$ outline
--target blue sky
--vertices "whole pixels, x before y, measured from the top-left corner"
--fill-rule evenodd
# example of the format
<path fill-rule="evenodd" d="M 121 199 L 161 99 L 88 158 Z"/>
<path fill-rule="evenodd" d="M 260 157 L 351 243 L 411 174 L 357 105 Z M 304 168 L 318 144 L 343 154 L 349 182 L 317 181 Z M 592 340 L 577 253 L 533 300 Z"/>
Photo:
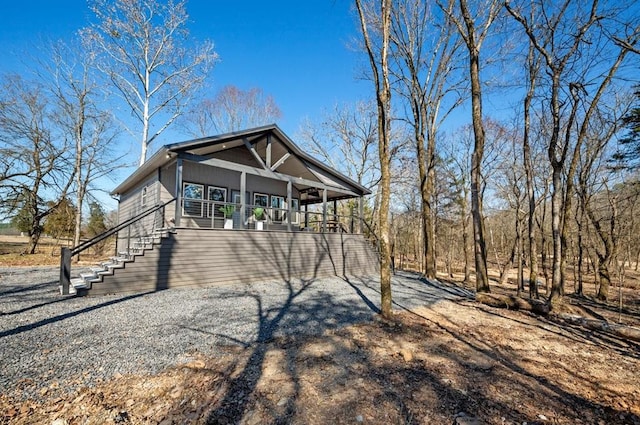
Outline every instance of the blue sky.
<path fill-rule="evenodd" d="M 232 84 L 244 89 L 256 87 L 273 96 L 284 114 L 279 124 L 287 134 L 294 135 L 304 117 L 319 116 L 324 109 L 329 109 L 336 103 L 362 99 L 372 94 L 369 82 L 357 78 L 364 68 L 363 57 L 351 48 L 357 36 L 357 22 L 351 10 L 352 1 L 340 0 L 278 1 L 274 2 L 248 1 L 243 2 L 190 0 L 187 7 L 191 22 L 189 28 L 193 37 L 198 40 L 212 39 L 221 60 L 215 67 L 208 82 L 209 89 L 212 93 L 223 86 Z M 0 15 L 0 54 L 3 59 L 0 65 L 0 72 L 21 72 L 24 54 L 42 44 L 43 39 L 70 39 L 77 30 L 86 25 L 91 15 L 86 0 L 6 2 Z"/>
<path fill-rule="evenodd" d="M 220 59 L 207 82 L 208 90 L 212 93 L 226 85 L 235 85 L 242 89 L 257 87 L 273 97 L 284 115 L 277 124 L 293 138 L 305 118 L 316 119 L 337 103 L 351 102 L 371 96 L 372 90 L 370 83 L 359 78 L 366 65 L 363 57 L 352 48 L 358 36 L 357 20 L 351 9 L 352 2 L 348 0 L 246 1 L 242 2 L 191 0 L 186 4 L 190 19 L 189 29 L 195 40 L 212 40 Z M 26 2 L 3 2 L 3 10 L 0 16 L 0 73 L 28 73 L 29 63 L 46 40 L 71 40 L 76 32 L 87 24 L 92 17 L 86 0 L 31 0 Z M 151 147 L 152 153 L 161 145 L 190 137 L 169 131 Z M 118 171 L 114 183 L 107 183 L 102 186 L 114 186 L 127 176 L 133 169 Z M 137 137 L 133 142 L 131 158 L 134 163 L 139 153 Z"/>

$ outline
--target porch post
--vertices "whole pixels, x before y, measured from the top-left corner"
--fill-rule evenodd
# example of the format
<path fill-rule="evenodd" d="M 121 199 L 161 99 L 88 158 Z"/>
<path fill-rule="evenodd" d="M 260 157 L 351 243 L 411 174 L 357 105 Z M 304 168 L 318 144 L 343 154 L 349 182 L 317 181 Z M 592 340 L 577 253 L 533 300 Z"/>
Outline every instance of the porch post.
<path fill-rule="evenodd" d="M 174 227 L 178 227 L 180 224 L 181 211 L 182 201 L 182 185 L 183 163 L 183 158 L 178 157 L 176 161 L 176 186 L 175 191 L 176 197 L 175 210 L 174 223 Z"/>
<path fill-rule="evenodd" d="M 247 209 L 246 201 L 246 172 L 242 170 L 240 177 L 240 188 L 241 206 L 240 210 L 241 218 L 241 228 L 244 229 L 246 228 L 246 207 Z"/>
<path fill-rule="evenodd" d="M 358 203 L 359 213 L 358 211 L 359 217 L 359 222 L 358 226 L 360 234 L 364 233 L 364 229 L 363 204 L 363 198 L 361 195 L 358 199 Z"/>
<path fill-rule="evenodd" d="M 304 223 L 305 229 L 308 229 L 308 224 L 309 226 L 308 219 L 308 204 L 305 204 L 304 207 Z"/>
<path fill-rule="evenodd" d="M 326 188 L 323 189 L 323 217 L 322 232 L 324 233 L 326 232 L 327 222 L 327 192 Z"/>
<path fill-rule="evenodd" d="M 62 247 L 61 250 L 60 273 L 60 291 L 61 295 L 69 295 L 70 291 L 70 279 L 71 257 L 71 250 L 66 247 Z"/>
<path fill-rule="evenodd" d="M 287 216 L 287 230 L 290 231 L 292 230 L 291 226 L 292 210 L 292 185 L 291 180 L 287 181 L 287 211 L 288 209 Z"/>

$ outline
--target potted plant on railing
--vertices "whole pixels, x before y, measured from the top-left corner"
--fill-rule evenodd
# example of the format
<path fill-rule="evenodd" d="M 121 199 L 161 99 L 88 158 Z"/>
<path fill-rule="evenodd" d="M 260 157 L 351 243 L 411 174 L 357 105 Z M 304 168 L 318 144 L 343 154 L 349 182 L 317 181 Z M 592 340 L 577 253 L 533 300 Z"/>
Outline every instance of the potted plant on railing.
<path fill-rule="evenodd" d="M 235 205 L 227 205 L 220 207 L 219 210 L 224 216 L 225 220 L 224 225 L 224 229 L 233 229 L 233 220 L 232 218 L 235 211 Z"/>
<path fill-rule="evenodd" d="M 254 207 L 253 213 L 255 220 L 255 229 L 258 230 L 263 230 L 265 217 L 264 208 L 260 207 L 256 207 L 255 209 Z"/>

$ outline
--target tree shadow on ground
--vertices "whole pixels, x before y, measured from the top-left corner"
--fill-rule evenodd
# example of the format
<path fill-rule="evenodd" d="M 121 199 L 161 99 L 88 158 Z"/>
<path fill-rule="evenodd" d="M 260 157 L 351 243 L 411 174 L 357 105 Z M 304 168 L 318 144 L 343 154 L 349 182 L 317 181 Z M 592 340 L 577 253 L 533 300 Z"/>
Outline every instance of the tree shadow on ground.
<path fill-rule="evenodd" d="M 283 283 L 287 293 L 283 301 L 275 303 L 247 286 L 245 291 L 230 293 L 224 296 L 231 302 L 238 297 L 249 297 L 254 300 L 258 322 L 258 327 L 255 342 L 250 345 L 250 354 L 241 372 L 228 383 L 224 397 L 213 409 L 207 419 L 207 424 L 238 424 L 245 414 L 255 394 L 256 386 L 262 375 L 265 357 L 269 348 L 268 344 L 276 339 L 287 340 L 295 339 L 299 336 L 314 334 L 318 335 L 329 329 L 337 329 L 346 325 L 370 320 L 372 313 L 370 305 L 355 303 L 351 300 L 339 300 L 329 292 L 313 287 L 318 282 L 314 279 L 296 281 L 288 280 Z M 286 355 L 288 364 L 288 369 L 294 388 L 294 394 L 283 403 L 284 410 L 279 416 L 290 417 L 299 384 L 294 363 L 295 351 L 288 350 Z M 221 335 L 232 341 L 234 336 Z"/>
<path fill-rule="evenodd" d="M 50 317 L 35 322 L 22 325 L 0 332 L 0 338 L 12 335 L 16 335 L 28 331 L 57 322 L 61 321 L 109 306 L 154 293 L 152 292 L 139 293 L 114 299 L 98 304 Z M 25 308 L 23 310 L 27 310 L 56 302 L 56 301 L 50 302 Z M 73 298 L 66 298 L 62 300 L 68 302 Z"/>
<path fill-rule="evenodd" d="M 601 420 L 608 424 L 639 423 L 640 417 L 633 413 L 622 411 L 575 394 L 551 379 L 531 372 L 508 358 L 496 347 L 471 335 L 461 334 L 453 324 L 437 323 L 415 314 L 414 319 L 368 323 L 335 331 L 319 339 L 295 334 L 274 338 L 252 348 L 246 364 L 239 367 L 239 374 L 235 376 L 229 370 L 230 382 L 223 388 L 216 388 L 223 394 L 206 419 L 208 424 L 253 423 L 277 424 L 292 423 L 451 423 L 455 417 L 464 414 L 477 418 L 483 423 L 526 423 L 539 424 L 551 420 L 596 423 Z M 399 339 L 411 341 L 417 358 L 407 360 L 402 358 L 391 346 Z M 283 357 L 283 367 L 268 375 L 261 364 L 266 357 L 276 355 Z M 587 385 L 598 389 L 598 383 L 581 376 L 576 379 L 585 379 Z"/>
<path fill-rule="evenodd" d="M 204 419 L 207 424 L 263 423 L 269 424 L 300 423 L 451 423 L 454 417 L 464 412 L 486 423 L 542 423 L 541 415 L 562 423 L 574 422 L 624 424 L 640 423 L 638 415 L 582 396 L 564 381 L 534 371 L 515 357 L 508 347 L 469 332 L 446 318 L 435 320 L 411 310 L 407 302 L 402 301 L 395 305 L 405 310 L 395 321 L 373 320 L 377 307 L 375 278 L 342 278 L 359 298 L 342 298 L 324 288 L 317 279 L 290 279 L 274 283 L 271 289 L 250 285 L 225 291 L 220 296 L 229 304 L 245 296 L 253 301 L 253 309 L 243 313 L 256 316 L 258 325 L 252 342 L 215 328 L 198 330 L 239 346 L 231 362 L 226 362 L 220 379 L 203 390 L 207 403 Z M 544 330 L 584 346 L 586 336 L 573 336 L 545 323 Z M 595 391 L 609 391 L 587 376 L 574 376 Z M 412 281 L 395 279 L 394 283 L 407 297 Z M 433 295 L 427 297 L 419 284 L 415 290 L 426 299 L 422 304 L 426 306 L 439 302 Z M 405 358 L 399 341 L 409 341 L 413 357 Z M 176 402 L 173 418 L 185 410 Z M 460 296 L 451 296 L 451 302 L 468 301 Z M 423 282 L 420 285 L 438 287 L 437 283 Z M 201 314 L 214 314 L 206 309 Z"/>

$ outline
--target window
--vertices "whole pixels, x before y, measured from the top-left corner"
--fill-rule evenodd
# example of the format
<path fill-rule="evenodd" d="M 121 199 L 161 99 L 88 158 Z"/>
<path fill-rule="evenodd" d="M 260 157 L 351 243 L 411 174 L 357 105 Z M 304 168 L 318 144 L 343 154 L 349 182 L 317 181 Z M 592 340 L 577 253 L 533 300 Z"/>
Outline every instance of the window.
<path fill-rule="evenodd" d="M 147 205 L 148 193 L 148 186 L 144 186 L 142 189 L 141 194 L 141 206 L 144 207 Z"/>
<path fill-rule="evenodd" d="M 259 193 L 254 193 L 254 206 L 267 207 L 268 205 L 268 195 Z"/>
<path fill-rule="evenodd" d="M 268 195 L 259 193 L 254 193 L 254 208 L 257 207 L 262 207 L 264 210 L 263 219 L 265 219 L 268 217 L 268 213 L 267 209 L 268 205 Z"/>
<path fill-rule="evenodd" d="M 212 210 L 215 217 L 223 217 L 224 215 L 220 210 L 224 205 L 226 201 L 227 189 L 213 186 L 208 186 L 208 200 L 213 202 L 209 202 L 208 211 L 208 217 L 212 217 Z"/>
<path fill-rule="evenodd" d="M 291 223 L 294 224 L 299 224 L 299 200 L 295 198 L 291 200 L 292 206 L 292 218 Z"/>
<path fill-rule="evenodd" d="M 273 210 L 272 217 L 275 222 L 283 222 L 286 218 L 284 207 L 285 207 L 284 197 L 272 195 L 271 198 L 271 207 Z"/>
<path fill-rule="evenodd" d="M 204 189 L 203 185 L 192 183 L 185 183 L 183 185 L 183 216 L 203 217 L 203 199 Z"/>

